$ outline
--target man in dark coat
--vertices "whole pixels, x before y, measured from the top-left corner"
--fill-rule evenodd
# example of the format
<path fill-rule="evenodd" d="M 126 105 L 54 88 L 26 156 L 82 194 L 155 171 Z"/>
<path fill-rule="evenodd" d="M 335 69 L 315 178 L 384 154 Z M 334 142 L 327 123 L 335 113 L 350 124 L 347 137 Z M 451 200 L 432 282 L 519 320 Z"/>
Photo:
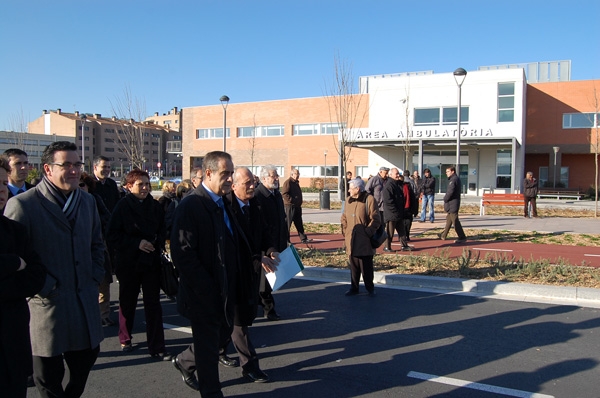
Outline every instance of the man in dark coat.
<path fill-rule="evenodd" d="M 442 233 L 437 235 L 440 239 L 445 240 L 452 225 L 454 225 L 455 232 L 457 233 L 458 238 L 454 243 L 462 243 L 467 240 L 458 216 L 458 213 L 460 208 L 461 182 L 459 178 L 456 174 L 456 170 L 454 166 L 451 166 L 446 169 L 446 174 L 448 177 L 448 185 L 446 193 L 443 200 L 444 204 L 444 209 L 447 214 L 445 227 Z"/>
<path fill-rule="evenodd" d="M 380 167 L 378 174 L 369 179 L 364 190 L 373 196 L 380 212 L 380 219 L 383 219 L 383 211 L 384 207 L 382 193 L 383 188 L 388 178 L 388 174 L 390 169 L 386 167 Z"/>
<path fill-rule="evenodd" d="M 405 235 L 403 226 L 404 212 L 404 194 L 402 188 L 399 183 L 400 175 L 398 168 L 392 168 L 389 173 L 389 178 L 382 191 L 384 207 L 383 213 L 384 217 L 384 222 L 386 226 L 386 230 L 388 237 L 384 248 L 384 252 L 393 252 L 391 245 L 395 231 L 397 232 L 403 248 L 406 246 Z"/>
<path fill-rule="evenodd" d="M 523 183 L 524 209 L 524 217 L 528 218 L 529 214 L 528 207 L 531 202 L 531 217 L 538 217 L 537 212 L 536 200 L 538 192 L 538 182 L 533 176 L 533 172 L 527 172 Z"/>
<path fill-rule="evenodd" d="M 179 288 L 177 302 L 179 312 L 191 321 L 193 345 L 173 359 L 175 367 L 181 371 L 187 384 L 193 388 L 198 387 L 202 397 L 223 397 L 219 377 L 218 365 L 221 360 L 220 351 L 231 334 L 233 329 L 238 274 L 240 266 L 239 242 L 243 235 L 231 211 L 229 201 L 225 197 L 231 190 L 233 171 L 233 163 L 229 154 L 221 151 L 207 153 L 203 162 L 204 177 L 201 185 L 181 200 L 175 211 L 171 236 L 171 253 L 173 262 L 180 274 Z M 187 369 L 193 369 L 194 365 L 197 370 L 197 382 L 194 387 L 194 381 Z"/>
<path fill-rule="evenodd" d="M 279 192 L 279 176 L 276 168 L 272 165 L 265 165 L 261 171 L 261 183 L 255 191 L 255 195 L 258 201 L 259 207 L 268 226 L 269 241 L 273 244 L 276 251 L 281 252 L 287 248 L 288 237 L 285 212 L 282 196 Z M 275 310 L 275 303 L 272 293 L 271 287 L 266 278 L 264 270 L 262 270 L 261 275 L 259 294 L 260 295 L 265 317 L 270 320 L 275 321 L 281 319 Z"/>
<path fill-rule="evenodd" d="M 94 176 L 97 181 L 95 191 L 102 199 L 108 210 L 112 213 L 116 204 L 121 198 L 116 182 L 110 178 L 111 166 L 109 158 L 102 156 L 97 156 L 93 162 L 93 172 Z"/>
<path fill-rule="evenodd" d="M 3 395 L 8 397 L 23 398 L 27 396 L 27 383 L 28 377 L 32 372 L 32 355 L 29 328 L 30 314 L 26 299 L 33 296 L 41 290 L 45 282 L 46 272 L 39 257 L 31 248 L 31 243 L 25 227 L 18 223 L 0 215 L 0 275 L 0 383 Z M 6 159 L 0 157 L 0 211 L 4 209 L 8 194 L 8 175 L 10 168 Z"/>
<path fill-rule="evenodd" d="M 302 206 L 303 200 L 302 191 L 299 182 L 300 172 L 296 169 L 292 169 L 290 178 L 285 181 L 282 187 L 281 192 L 284 204 L 287 222 L 288 234 L 288 242 L 290 238 L 289 235 L 292 222 L 293 223 L 297 231 L 302 243 L 309 243 L 310 241 L 304 231 L 302 216 Z"/>

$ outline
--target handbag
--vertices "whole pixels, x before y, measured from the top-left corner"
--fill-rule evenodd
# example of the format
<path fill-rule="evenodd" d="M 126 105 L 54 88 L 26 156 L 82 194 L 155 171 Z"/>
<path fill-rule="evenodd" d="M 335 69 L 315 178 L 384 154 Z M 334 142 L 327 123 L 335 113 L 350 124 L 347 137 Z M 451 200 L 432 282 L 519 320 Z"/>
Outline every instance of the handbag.
<path fill-rule="evenodd" d="M 161 260 L 160 283 L 160 287 L 167 296 L 176 296 L 178 291 L 178 273 L 171 260 L 170 255 L 166 252 L 161 253 Z"/>
<path fill-rule="evenodd" d="M 370 238 L 370 240 L 372 248 L 376 249 L 380 247 L 388 238 L 388 235 L 385 230 L 383 226 L 383 222 L 381 222 L 379 227 L 376 231 Z M 367 215 L 366 219 L 367 217 L 368 219 L 368 210 L 367 212 L 368 205 L 369 195 L 366 200 L 365 203 L 365 212 Z"/>

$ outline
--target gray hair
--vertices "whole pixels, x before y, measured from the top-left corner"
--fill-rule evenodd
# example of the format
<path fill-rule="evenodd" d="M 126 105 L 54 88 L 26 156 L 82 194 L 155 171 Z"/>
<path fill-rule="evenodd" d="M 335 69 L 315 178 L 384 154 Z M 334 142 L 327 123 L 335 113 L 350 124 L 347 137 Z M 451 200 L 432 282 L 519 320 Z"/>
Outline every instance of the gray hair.
<path fill-rule="evenodd" d="M 277 172 L 277 168 L 273 165 L 271 164 L 270 164 L 263 166 L 261 169 L 260 176 L 261 180 L 262 180 L 269 176 L 270 173 L 274 171 Z"/>
<path fill-rule="evenodd" d="M 349 185 L 353 185 L 354 187 L 358 188 L 360 192 L 366 191 L 365 190 L 365 184 L 363 180 L 359 178 L 356 178 L 349 181 Z"/>

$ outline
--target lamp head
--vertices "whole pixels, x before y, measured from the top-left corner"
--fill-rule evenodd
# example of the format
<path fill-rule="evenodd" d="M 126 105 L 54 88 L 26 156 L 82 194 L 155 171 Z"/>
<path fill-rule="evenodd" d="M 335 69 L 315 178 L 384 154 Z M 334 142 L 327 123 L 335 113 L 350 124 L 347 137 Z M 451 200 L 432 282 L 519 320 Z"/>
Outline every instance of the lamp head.
<path fill-rule="evenodd" d="M 230 99 L 228 96 L 224 95 L 220 97 L 220 102 L 221 102 L 223 107 L 226 108 Z"/>
<path fill-rule="evenodd" d="M 560 148 L 561 147 L 555 146 L 554 145 L 553 150 L 555 154 L 559 152 Z"/>
<path fill-rule="evenodd" d="M 461 68 L 457 68 L 453 73 L 455 80 L 458 86 L 460 87 L 466 78 L 467 72 L 465 69 Z"/>

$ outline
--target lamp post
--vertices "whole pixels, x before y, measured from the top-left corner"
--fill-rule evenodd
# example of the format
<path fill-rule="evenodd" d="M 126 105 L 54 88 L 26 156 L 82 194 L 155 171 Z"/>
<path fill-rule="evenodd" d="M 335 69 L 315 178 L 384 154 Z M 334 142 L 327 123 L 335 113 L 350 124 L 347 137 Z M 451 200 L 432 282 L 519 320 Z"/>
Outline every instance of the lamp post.
<path fill-rule="evenodd" d="M 556 146 L 555 146 L 553 147 L 554 155 L 554 173 L 553 184 L 553 188 L 556 188 L 556 174 L 557 156 L 558 151 L 559 153 L 560 147 Z"/>
<path fill-rule="evenodd" d="M 224 95 L 220 98 L 220 101 L 223 107 L 223 152 L 226 152 L 226 111 L 229 100 L 230 100 L 228 96 Z"/>
<path fill-rule="evenodd" d="M 82 153 L 83 170 L 85 173 L 85 140 L 84 127 L 87 117 L 85 114 L 80 116 L 81 124 L 81 131 L 82 149 Z"/>
<path fill-rule="evenodd" d="M 467 74 L 466 70 L 462 68 L 458 68 L 453 72 L 454 78 L 458 87 L 458 96 L 457 119 L 457 127 L 456 162 L 456 173 L 460 179 L 460 144 L 461 122 L 461 87 L 465 79 Z"/>
<path fill-rule="evenodd" d="M 326 188 L 326 182 L 327 172 L 326 159 L 328 151 L 326 149 L 324 152 L 324 173 L 323 190 L 327 189 Z"/>

